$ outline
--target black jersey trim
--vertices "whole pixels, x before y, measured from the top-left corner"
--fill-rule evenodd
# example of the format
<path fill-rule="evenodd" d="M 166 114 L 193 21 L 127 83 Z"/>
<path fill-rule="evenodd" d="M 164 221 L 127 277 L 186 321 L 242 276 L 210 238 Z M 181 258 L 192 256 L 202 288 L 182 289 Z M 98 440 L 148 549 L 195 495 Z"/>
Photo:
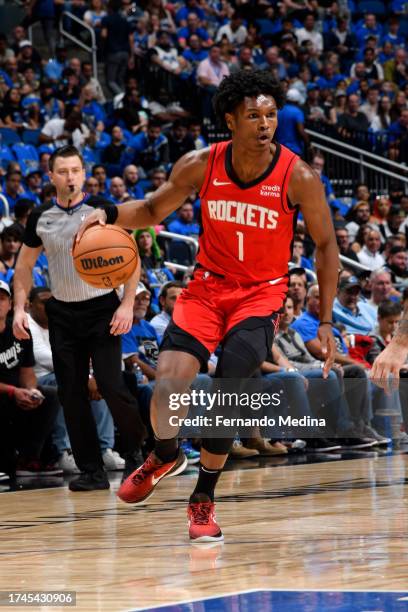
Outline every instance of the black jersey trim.
<path fill-rule="evenodd" d="M 279 160 L 281 152 L 281 145 L 276 142 L 276 149 L 270 164 L 260 176 L 248 182 L 242 181 L 237 175 L 232 164 L 232 142 L 227 145 L 225 157 L 225 171 L 228 176 L 236 185 L 242 189 L 252 188 L 266 179 L 272 172 Z"/>

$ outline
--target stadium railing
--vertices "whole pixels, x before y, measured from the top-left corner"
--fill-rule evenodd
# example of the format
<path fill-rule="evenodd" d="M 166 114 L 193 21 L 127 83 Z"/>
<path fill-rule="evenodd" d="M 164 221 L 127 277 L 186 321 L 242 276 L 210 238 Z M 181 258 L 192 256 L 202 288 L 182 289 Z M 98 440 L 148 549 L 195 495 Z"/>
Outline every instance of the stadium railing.
<path fill-rule="evenodd" d="M 93 71 L 94 78 L 98 76 L 97 53 L 96 37 L 94 29 L 75 15 L 68 11 L 64 11 L 61 15 L 59 26 L 59 30 L 61 35 L 91 54 Z M 91 39 L 91 47 L 65 29 L 66 25 L 70 20 L 81 26 L 89 32 Z"/>

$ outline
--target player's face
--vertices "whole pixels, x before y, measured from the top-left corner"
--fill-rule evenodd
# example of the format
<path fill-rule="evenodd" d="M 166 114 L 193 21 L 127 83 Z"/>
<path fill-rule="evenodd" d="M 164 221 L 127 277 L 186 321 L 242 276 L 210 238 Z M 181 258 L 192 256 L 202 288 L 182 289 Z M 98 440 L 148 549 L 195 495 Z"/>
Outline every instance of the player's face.
<path fill-rule="evenodd" d="M 57 192 L 57 197 L 69 197 L 74 198 L 80 195 L 85 181 L 85 170 L 81 162 L 80 158 L 76 156 L 70 157 L 58 157 L 55 159 L 53 171 L 49 172 L 50 182 L 55 185 Z"/>
<path fill-rule="evenodd" d="M 227 124 L 233 135 L 233 138 L 238 139 L 243 143 L 248 150 L 255 150 L 258 152 L 269 148 L 277 126 L 277 107 L 274 99 L 269 95 L 260 95 L 256 97 L 246 97 L 235 110 L 233 114 L 226 113 L 226 118 Z"/>

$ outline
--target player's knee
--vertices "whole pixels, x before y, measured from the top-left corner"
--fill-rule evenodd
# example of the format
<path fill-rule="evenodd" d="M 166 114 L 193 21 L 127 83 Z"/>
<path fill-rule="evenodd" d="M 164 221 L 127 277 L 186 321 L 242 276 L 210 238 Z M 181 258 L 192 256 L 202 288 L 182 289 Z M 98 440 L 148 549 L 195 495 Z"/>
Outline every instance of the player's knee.
<path fill-rule="evenodd" d="M 224 455 L 229 453 L 232 447 L 233 439 L 229 438 L 216 438 L 210 439 L 204 438 L 202 441 L 202 448 L 209 453 L 217 455 Z"/>

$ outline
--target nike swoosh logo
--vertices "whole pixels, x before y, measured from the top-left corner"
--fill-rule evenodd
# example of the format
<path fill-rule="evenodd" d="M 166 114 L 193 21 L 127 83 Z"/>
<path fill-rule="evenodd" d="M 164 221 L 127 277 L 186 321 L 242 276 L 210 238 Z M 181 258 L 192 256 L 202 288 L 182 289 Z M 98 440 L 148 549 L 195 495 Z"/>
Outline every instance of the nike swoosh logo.
<path fill-rule="evenodd" d="M 153 486 L 157 484 L 164 476 L 170 472 L 173 466 L 170 468 L 163 474 L 157 478 L 156 479 L 153 475 L 152 480 L 152 484 Z"/>
<path fill-rule="evenodd" d="M 216 186 L 223 186 L 232 184 L 230 182 L 226 182 L 218 181 L 218 179 L 214 179 L 213 181 L 213 185 Z"/>

